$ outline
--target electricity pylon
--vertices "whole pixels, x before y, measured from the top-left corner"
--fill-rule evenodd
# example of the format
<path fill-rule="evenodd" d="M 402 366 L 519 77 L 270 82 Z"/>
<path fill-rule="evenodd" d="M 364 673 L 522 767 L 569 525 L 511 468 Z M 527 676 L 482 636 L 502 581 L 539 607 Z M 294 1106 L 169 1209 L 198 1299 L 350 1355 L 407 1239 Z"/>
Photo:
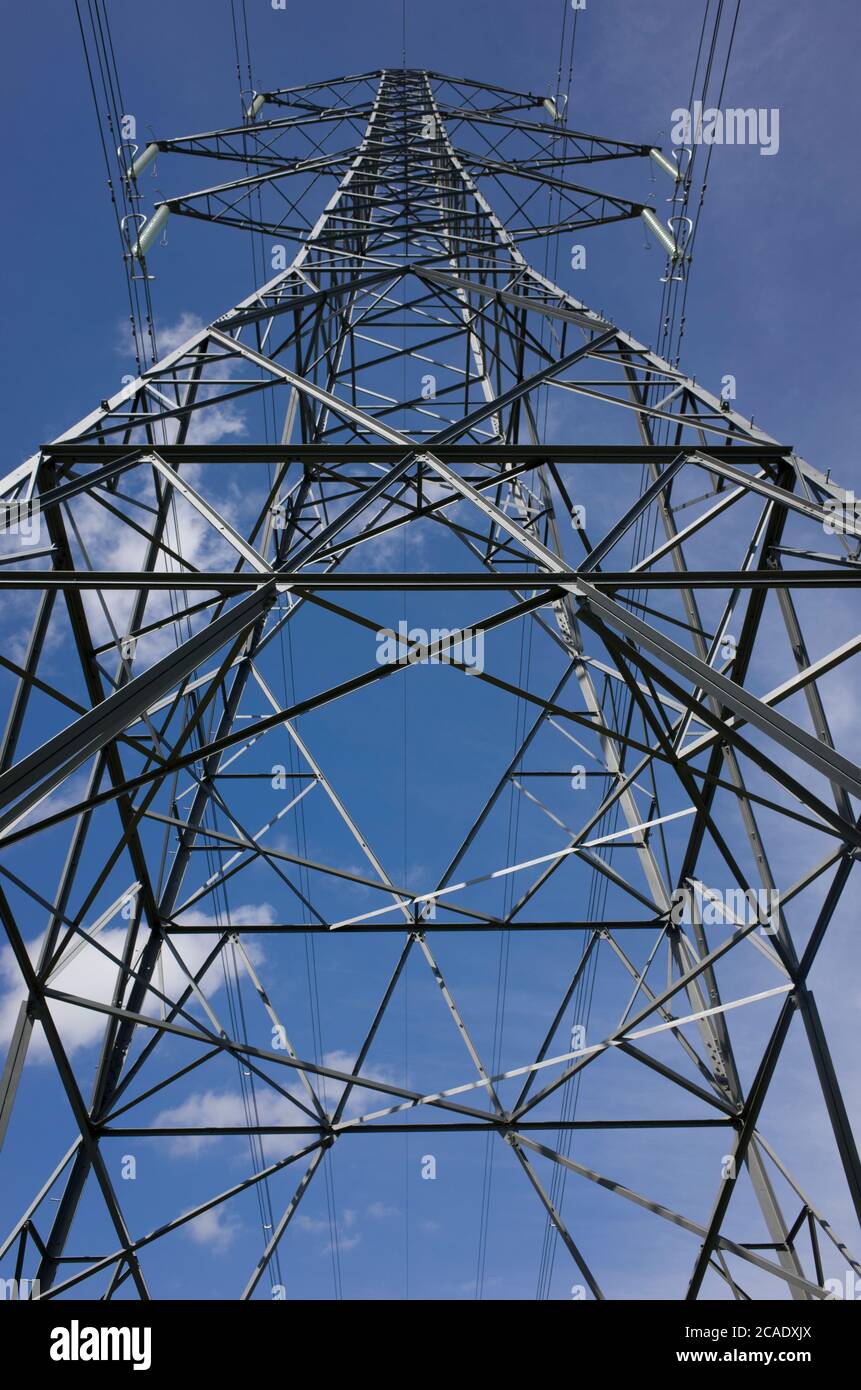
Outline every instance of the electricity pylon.
<path fill-rule="evenodd" d="M 676 169 L 657 149 L 571 130 L 553 100 L 425 71 L 390 70 L 255 95 L 240 126 L 154 142 L 130 160 L 127 195 L 145 208 L 147 167 L 225 165 L 229 179 L 166 200 L 127 223 L 133 273 L 151 275 L 159 232 L 184 217 L 248 230 L 284 259 L 265 284 L 161 358 L 2 480 L 10 553 L 0 572 L 29 638 L 2 660 L 9 713 L 0 758 L 1 914 L 22 986 L 0 1097 L 3 1136 L 33 1048 L 48 1052 L 58 1083 L 56 1153 L 25 1096 L 9 1133 L 46 1156 L 2 1253 L 17 1277 L 39 1278 L 38 1296 L 160 1296 L 147 1256 L 190 1222 L 252 1194 L 262 1196 L 263 1253 L 235 1293 L 259 1297 L 279 1258 L 296 1273 L 288 1225 L 330 1162 L 367 1131 L 489 1140 L 534 1196 L 536 1232 L 565 1248 L 584 1296 L 614 1297 L 620 1267 L 671 1226 L 675 1297 L 827 1297 L 829 1272 L 861 1271 L 825 1211 L 861 1205 L 859 1158 L 809 978 L 859 851 L 860 768 L 836 749 L 827 709 L 861 644 L 838 590 L 858 587 L 858 522 L 851 493 L 529 264 L 526 243 L 642 219 L 683 275 L 683 251 L 649 205 L 580 185 L 581 166 Z M 328 960 L 379 966 L 380 985 L 345 1062 L 295 1039 L 289 941 L 327 940 Z M 141 1144 L 211 1143 L 239 1137 L 252 1151 L 243 1178 L 215 1191 L 208 1170 L 192 1205 L 171 1195 L 169 1160 L 127 1211 L 119 1154 Z M 423 792 L 439 806 L 415 870 L 390 863 L 407 802 L 387 691 L 420 685 L 428 760 L 408 803 L 421 825 Z M 437 989 L 440 1078 L 417 1056 L 404 1080 L 375 1060 L 410 961 Z M 499 935 L 522 951 L 509 1000 L 548 962 L 552 977 L 526 1051 L 493 1028 Z M 828 1135 L 828 1192 L 807 1192 L 767 1125 L 786 1135 L 801 1086 L 807 1108 L 797 1133 Z M 228 1074 L 242 1114 L 206 1109 Z M 448 968 L 466 942 L 474 973 L 461 992 Z M 268 910 L 236 906 L 251 873 Z M 440 623 L 418 630 L 401 621 L 407 603 Z M 509 825 L 515 804 L 527 848 L 515 853 Z M 339 1165 L 339 1195 L 349 1206 L 350 1152 Z M 598 1134 L 607 1168 L 578 1156 Z M 582 999 L 589 972 L 597 980 L 591 1016 Z M 530 644 L 531 662 L 507 660 L 518 641 Z M 15 548 L 37 520 L 39 545 Z"/>

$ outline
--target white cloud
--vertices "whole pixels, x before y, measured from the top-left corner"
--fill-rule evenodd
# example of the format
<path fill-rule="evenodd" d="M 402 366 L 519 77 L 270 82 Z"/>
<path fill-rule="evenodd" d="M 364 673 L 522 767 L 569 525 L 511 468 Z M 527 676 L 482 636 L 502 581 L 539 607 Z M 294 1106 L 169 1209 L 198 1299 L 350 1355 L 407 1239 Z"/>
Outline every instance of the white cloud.
<path fill-rule="evenodd" d="M 241 1230 L 241 1223 L 238 1218 L 227 1210 L 223 1204 L 209 1209 L 183 1227 L 184 1232 L 196 1243 L 209 1248 L 219 1254 L 225 1253 L 231 1246 Z"/>
<path fill-rule="evenodd" d="M 158 354 L 161 359 L 182 346 L 205 326 L 204 320 L 198 315 L 189 311 L 183 311 L 173 323 L 157 326 L 156 333 Z M 116 352 L 127 359 L 134 359 L 134 345 L 130 324 L 127 317 L 121 317 L 116 326 Z M 149 346 L 147 338 L 147 351 Z"/>
<path fill-rule="evenodd" d="M 377 1220 L 382 1219 L 399 1214 L 399 1209 L 393 1206 L 380 1202 L 375 1202 L 370 1205 L 367 1210 L 367 1214 L 373 1219 Z"/>
<path fill-rule="evenodd" d="M 186 442 L 190 444 L 209 444 L 216 443 L 226 438 L 245 435 L 247 427 L 244 417 L 234 405 L 229 403 L 212 405 L 193 413 L 187 436 Z"/>
<path fill-rule="evenodd" d="M 169 325 L 159 326 L 157 330 L 157 339 L 159 355 L 165 356 L 182 346 L 189 339 L 205 326 L 204 321 L 197 315 L 188 311 L 183 311 L 175 322 Z"/>
<path fill-rule="evenodd" d="M 397 1102 L 397 1098 L 356 1086 L 351 1092 L 345 1111 L 345 1117 L 350 1118 Z M 336 1108 L 344 1089 L 340 1082 L 326 1077 L 317 1077 L 317 1088 L 325 1108 L 331 1112 Z M 350 1054 L 341 1050 L 326 1052 L 322 1063 L 333 1070 L 348 1073 L 352 1071 L 356 1059 Z M 364 1065 L 361 1072 L 367 1079 L 393 1084 L 389 1067 L 376 1067 Z"/>
<path fill-rule="evenodd" d="M 330 1224 L 328 1219 L 316 1218 L 309 1216 L 305 1213 L 300 1212 L 296 1219 L 297 1225 L 302 1229 L 310 1232 L 319 1233 L 329 1230 Z"/>
<path fill-rule="evenodd" d="M 154 1127 L 173 1128 L 214 1127 L 243 1127 L 247 1120 L 244 1100 L 239 1090 L 210 1090 L 194 1092 L 176 1105 L 161 1111 L 152 1122 Z M 308 1116 L 283 1095 L 258 1080 L 255 1084 L 255 1101 L 260 1125 L 268 1126 L 306 1125 L 312 1123 Z M 307 1144 L 308 1134 L 264 1136 L 262 1142 L 267 1163 L 286 1156 Z M 176 1157 L 193 1156 L 222 1142 L 218 1135 L 181 1135 L 170 1141 L 169 1151 Z M 387 1097 L 357 1087 L 351 1094 L 344 1115 L 349 1118 L 385 1106 Z M 309 1081 L 325 1108 L 331 1115 L 343 1091 L 342 1083 L 307 1072 Z M 279 1078 L 286 1091 L 307 1106 L 309 1102 L 308 1093 L 294 1070 Z M 335 1071 L 350 1072 L 355 1058 L 342 1051 L 331 1051 L 324 1055 L 322 1064 Z M 370 1079 L 388 1082 L 390 1078 L 388 1068 L 364 1066 L 362 1073 Z"/>
<path fill-rule="evenodd" d="M 104 1004 L 111 1003 L 118 967 L 93 945 L 84 945 L 51 979 L 59 990 Z M 95 1010 L 60 1002 L 51 1002 L 50 1009 L 66 1051 L 70 1055 L 101 1040 L 107 1016 Z M 21 1003 L 27 995 L 10 945 L 5 945 L 0 951 L 0 1044 L 8 1045 Z M 189 972 L 196 973 L 217 939 L 216 935 L 203 934 L 173 939 L 175 946 Z M 154 980 L 157 988 L 171 999 L 177 998 L 187 984 L 187 977 L 170 951 L 163 950 L 160 965 Z M 234 912 L 236 919 L 265 923 L 274 920 L 272 908 L 267 904 L 237 906 Z M 107 927 L 98 936 L 99 943 L 115 956 L 122 956 L 126 933 L 123 927 Z M 223 988 L 224 978 L 217 958 L 200 983 L 209 998 Z M 36 1026 L 28 1054 L 28 1060 L 45 1061 L 50 1054 L 43 1030 Z M 199 912 L 190 912 L 181 919 L 192 925 L 214 926 L 213 918 Z M 161 1014 L 162 1005 L 155 995 L 149 993 L 144 1006 L 144 1013 Z M 27 944 L 31 959 L 38 960 L 44 938 L 44 932 Z M 260 949 L 255 942 L 245 942 L 252 960 L 260 960 Z"/>
<path fill-rule="evenodd" d="M 207 1091 L 195 1092 L 179 1104 L 161 1111 L 153 1122 L 154 1127 L 176 1128 L 204 1126 L 225 1127 L 241 1127 L 247 1123 L 245 1105 L 240 1091 Z M 259 1122 L 264 1125 L 305 1124 L 308 1118 L 280 1094 L 262 1085 L 256 1085 L 255 1097 Z M 220 1143 L 219 1137 L 210 1135 L 178 1136 L 169 1142 L 169 1151 L 175 1156 L 193 1156 Z M 280 1136 L 269 1138 L 270 1147 L 277 1142 L 279 1149 L 279 1156 L 301 1148 L 306 1136 Z"/>
<path fill-rule="evenodd" d="M 85 798 L 89 777 L 88 767 L 71 776 L 65 781 L 46 794 L 42 799 L 34 804 L 18 821 L 14 822 L 15 826 L 42 821 L 75 805 Z"/>
<path fill-rule="evenodd" d="M 351 1209 L 345 1209 L 337 1219 L 337 1248 L 340 1253 L 344 1253 L 356 1247 L 361 1241 L 361 1235 L 355 1228 L 358 1213 Z M 329 1219 L 312 1217 L 304 1213 L 297 1215 L 297 1224 L 304 1230 L 314 1234 L 331 1233 L 331 1225 Z M 335 1246 L 335 1242 L 330 1239 L 320 1249 L 320 1254 L 328 1254 Z M 344 1234 L 344 1228 L 352 1234 Z"/>
<path fill-rule="evenodd" d="M 75 521 L 82 548 L 74 541 L 75 561 L 83 568 L 116 570 L 133 574 L 143 569 L 148 545 L 146 537 L 119 523 L 116 517 L 93 500 L 84 498 L 75 510 Z M 165 533 L 165 543 L 192 566 L 203 571 L 229 568 L 237 557 L 236 552 L 204 517 L 183 498 L 177 496 Z M 89 591 L 83 596 L 91 633 L 96 644 L 111 642 L 126 635 L 136 597 L 132 589 L 99 593 Z M 164 627 L 140 638 L 135 655 L 135 674 L 176 647 L 188 634 L 169 622 Z M 149 595 L 146 611 L 147 624 L 170 617 L 171 594 L 166 591 Z M 129 493 L 150 506 L 153 502 L 151 483 L 142 470 L 127 484 Z M 156 566 L 157 571 L 175 570 L 177 563 L 172 558 L 161 555 Z M 210 493 L 207 498 L 217 509 L 222 503 Z M 189 482 L 195 481 L 192 471 L 185 468 L 184 475 Z"/>
<path fill-rule="evenodd" d="M 357 1233 L 350 1236 L 339 1235 L 337 1246 L 339 1253 L 344 1253 L 356 1247 L 361 1242 L 361 1236 Z M 322 1253 L 329 1253 L 333 1247 L 333 1242 L 329 1242 Z"/>

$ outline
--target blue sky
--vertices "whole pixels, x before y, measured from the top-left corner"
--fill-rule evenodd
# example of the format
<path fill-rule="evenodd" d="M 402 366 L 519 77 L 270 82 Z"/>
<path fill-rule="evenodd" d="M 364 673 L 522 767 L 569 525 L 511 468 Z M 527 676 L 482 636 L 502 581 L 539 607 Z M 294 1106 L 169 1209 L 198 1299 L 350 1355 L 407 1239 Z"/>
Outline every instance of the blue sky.
<path fill-rule="evenodd" d="M 768 159 L 752 148 L 716 149 L 690 291 L 683 362 L 697 379 L 716 391 L 725 372 L 737 377 L 739 409 L 861 495 L 855 361 L 856 282 L 847 272 L 857 251 L 861 198 L 847 171 L 844 132 L 856 128 L 859 27 L 836 0 L 804 6 L 745 0 L 724 104 L 780 108 L 781 153 Z M 9 80 L 10 196 L 16 215 L 4 223 L 6 287 L 6 415 L 10 468 L 110 394 L 133 365 L 124 344 L 122 272 L 72 7 L 50 1 L 15 11 Z M 485 1141 L 413 1135 L 393 1142 L 366 1136 L 342 1144 L 333 1165 L 344 1293 L 382 1298 L 474 1296 Z M 379 747 L 359 746 L 333 710 L 317 715 L 312 734 L 348 803 L 377 775 L 381 806 L 375 842 L 384 860 L 417 886 L 438 867 L 426 852 L 449 830 L 452 813 L 441 783 L 421 769 L 448 756 L 471 766 L 458 817 L 476 809 L 516 728 L 510 704 L 482 705 L 452 672 L 438 669 L 406 708 L 396 680 L 354 711 L 374 728 L 403 734 L 403 764 L 379 770 Z M 590 0 L 579 21 L 570 124 L 611 137 L 667 145 L 672 109 L 686 103 L 702 6 L 668 0 L 634 7 L 626 0 Z M 110 6 L 126 109 L 161 137 L 232 124 L 238 115 L 229 3 L 153 2 L 145 9 Z M 407 5 L 407 63 L 524 89 L 548 91 L 555 83 L 561 5 L 438 1 Z M 401 5 L 373 1 L 273 11 L 267 0 L 247 0 L 255 85 L 263 90 L 401 63 Z M 615 1297 L 671 1297 L 679 1292 L 677 1272 L 694 1258 L 691 1238 L 569 1174 L 564 1213 Z M 153 259 L 155 316 L 164 342 L 223 311 L 250 290 L 248 251 L 240 234 L 178 221 Z M 559 272 L 562 285 L 648 344 L 656 339 L 662 261 L 635 223 L 591 234 L 586 272 Z M 121 1188 L 131 1226 L 151 1226 L 241 1177 L 249 1159 L 240 1139 L 193 1148 L 134 1140 L 140 1177 Z M 576 1141 L 579 1160 L 700 1216 L 724 1136 L 703 1131 L 681 1151 L 645 1132 L 624 1146 L 597 1133 Z M 411 960 L 406 991 L 378 1039 L 378 1077 L 428 1090 L 469 1076 L 457 1037 L 436 1029 L 442 1005 L 424 961 Z M 395 955 L 395 940 L 353 937 L 317 943 L 324 1054 L 346 1070 Z M 260 1231 L 251 1199 L 148 1253 L 165 1296 L 195 1297 L 203 1258 L 209 1296 L 230 1296 L 259 1251 Z M 848 1204 L 826 1142 L 811 1068 L 793 1037 L 766 1126 L 841 1230 L 852 1233 Z M 496 1145 L 484 1296 L 534 1297 L 542 1214 L 511 1153 Z M 28 1069 L 6 1151 L 2 1213 L 8 1225 L 71 1134 L 62 1096 L 37 1057 Z M 577 956 L 562 938 L 513 938 L 508 970 L 513 981 L 500 1062 L 517 1066 L 535 1044 L 536 1027 Z M 856 1039 L 843 986 L 857 978 L 857 951 L 846 911 L 830 936 L 814 986 L 855 1114 L 859 1098 Z M 325 1186 L 315 1181 L 282 1253 L 289 1296 L 333 1296 Z M 484 1056 L 493 1050 L 487 971 L 495 984 L 497 945 L 439 936 L 439 958 Z M 314 1048 L 302 942 L 293 937 L 278 951 L 263 938 L 255 948 L 296 1029 L 300 1056 Z M 302 690 L 356 669 L 368 652 L 333 619 Z M 215 1080 L 171 1107 L 175 1121 L 231 1107 L 236 1075 L 225 1065 Z M 857 627 L 848 599 L 822 615 L 808 597 L 800 606 L 824 651 Z M 602 955 L 592 1014 L 597 1037 L 613 1026 L 621 979 Z M 309 801 L 307 837 L 351 857 L 330 814 Z M 740 1010 L 733 1034 L 753 1055 L 778 1007 L 771 1000 L 753 1020 Z M 637 1114 L 639 1074 L 619 1055 L 611 1063 L 618 1104 Z M 232 904 L 272 911 L 272 884 L 252 870 Z M 507 802 L 477 858 L 480 870 L 498 866 L 507 830 Z M 525 817 L 513 842 L 521 859 L 548 848 L 541 822 Z M 833 688 L 845 752 L 859 754 L 849 691 Z M 781 826 L 774 828 L 777 877 L 791 879 L 799 848 Z M 574 869 L 550 900 L 563 916 L 572 895 L 588 891 L 588 874 Z M 79 1218 L 95 1245 L 112 1238 L 92 1197 Z M 562 1250 L 556 1257 L 551 1296 L 564 1299 L 577 1278 Z M 581 1113 L 602 1101 L 597 1067 L 583 1078 Z M 638 167 L 613 184 L 646 198 L 650 176 Z M 729 1229 L 742 1240 L 752 1213 L 740 1193 Z M 328 898 L 330 911 L 364 911 L 360 891 Z M 765 643 L 751 673 L 753 689 L 769 687 Z M 292 1168 L 270 1185 L 276 1211 L 288 1197 Z M 425 1151 L 438 1158 L 435 1183 L 417 1176 Z M 395 599 L 367 608 L 391 623 L 400 615 Z M 555 654 L 538 646 L 535 669 L 550 678 Z M 432 620 L 432 608 L 411 597 L 410 621 Z M 558 439 L 575 425 L 561 410 L 550 422 Z M 516 680 L 517 648 L 498 659 Z M 738 974 L 738 994 L 766 987 Z M 95 1043 L 80 1043 L 81 1075 Z M 130 1141 L 111 1141 L 109 1153 L 127 1152 Z M 547 756 L 564 755 L 548 735 Z M 454 600 L 446 616 L 465 621 Z M 607 912 L 623 905 L 611 890 Z"/>

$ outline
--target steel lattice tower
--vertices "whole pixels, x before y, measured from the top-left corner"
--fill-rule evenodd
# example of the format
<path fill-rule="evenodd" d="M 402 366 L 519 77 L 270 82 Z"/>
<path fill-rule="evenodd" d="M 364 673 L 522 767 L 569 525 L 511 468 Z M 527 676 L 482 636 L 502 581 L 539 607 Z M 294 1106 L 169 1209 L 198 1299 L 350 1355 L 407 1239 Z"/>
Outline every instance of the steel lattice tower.
<path fill-rule="evenodd" d="M 129 192 L 143 206 L 144 172 L 155 156 L 172 174 L 220 160 L 226 180 L 161 202 L 132 247 L 138 274 L 169 214 L 238 227 L 293 246 L 281 270 L 3 478 L 6 525 L 39 507 L 41 548 L 0 567 L 0 585 L 26 593 L 28 643 L 2 660 L 8 714 L 0 764 L 1 915 L 24 988 L 0 1093 L 6 1145 L 31 1111 L 12 1112 L 28 1053 L 41 1038 L 67 1100 L 25 1208 L 2 1247 L 8 1273 L 39 1279 L 40 1295 L 161 1296 L 147 1281 L 147 1252 L 202 1213 L 265 1191 L 263 1255 L 236 1279 L 237 1296 L 263 1295 L 277 1256 L 290 1264 L 290 1222 L 337 1153 L 340 1197 L 349 1204 L 350 1148 L 411 1132 L 475 1147 L 485 1135 L 534 1203 L 536 1240 L 549 1228 L 588 1297 L 613 1297 L 604 1244 L 583 1231 L 583 1200 L 613 1211 L 613 1240 L 633 1250 L 644 1229 L 674 1228 L 676 1296 L 823 1298 L 828 1270 L 861 1270 L 829 1222 L 823 1195 L 802 1188 L 765 1122 L 793 1105 L 781 1058 L 802 1047 L 815 1089 L 815 1116 L 861 1216 L 859 1155 L 808 979 L 860 849 L 861 770 L 837 750 L 829 727 L 829 677 L 860 652 L 857 633 L 824 651 L 801 624 L 828 592 L 859 584 L 853 495 L 531 265 L 528 243 L 643 216 L 645 204 L 582 186 L 580 165 L 673 168 L 651 147 L 572 131 L 544 98 L 419 70 L 389 70 L 255 96 L 243 125 L 148 145 L 129 170 Z M 286 951 L 311 941 L 343 972 L 341 1011 L 357 960 L 379 965 L 379 987 L 345 1064 L 297 1043 Z M 437 810 L 421 847 L 421 879 L 388 861 L 402 773 L 386 691 L 438 690 L 439 712 L 421 706 Z M 244 1175 L 187 1203 L 160 1166 L 158 1202 L 118 1180 L 118 1153 L 178 1137 L 201 1143 L 231 1136 L 246 1145 Z M 408 965 L 434 985 L 444 1082 L 411 1086 L 374 1060 Z M 510 1000 L 547 961 L 552 975 L 528 1051 L 504 1058 L 493 1018 L 500 932 L 517 955 Z M 193 1086 L 212 1097 L 229 1073 L 242 1089 L 243 1116 L 208 1113 L 167 1124 Z M 646 1133 L 662 1196 L 623 1180 Z M 600 955 L 600 1001 L 584 1035 L 571 1009 Z M 268 920 L 236 910 L 248 872 L 267 875 Z M 216 443 L 233 411 L 255 407 L 269 432 Z M 528 818 L 527 850 L 514 854 L 504 822 L 514 801 Z M 493 737 L 493 720 L 524 710 L 515 743 Z M 475 968 L 461 990 L 449 970 L 467 941 Z M 80 1019 L 96 1017 L 100 1045 L 78 1047 Z M 312 835 L 291 837 L 300 807 L 317 817 Z M 606 1169 L 578 1156 L 600 1134 Z M 533 666 L 502 655 L 534 642 Z M 686 1202 L 667 1200 L 684 1174 Z M 407 792 L 420 822 L 422 787 Z"/>

